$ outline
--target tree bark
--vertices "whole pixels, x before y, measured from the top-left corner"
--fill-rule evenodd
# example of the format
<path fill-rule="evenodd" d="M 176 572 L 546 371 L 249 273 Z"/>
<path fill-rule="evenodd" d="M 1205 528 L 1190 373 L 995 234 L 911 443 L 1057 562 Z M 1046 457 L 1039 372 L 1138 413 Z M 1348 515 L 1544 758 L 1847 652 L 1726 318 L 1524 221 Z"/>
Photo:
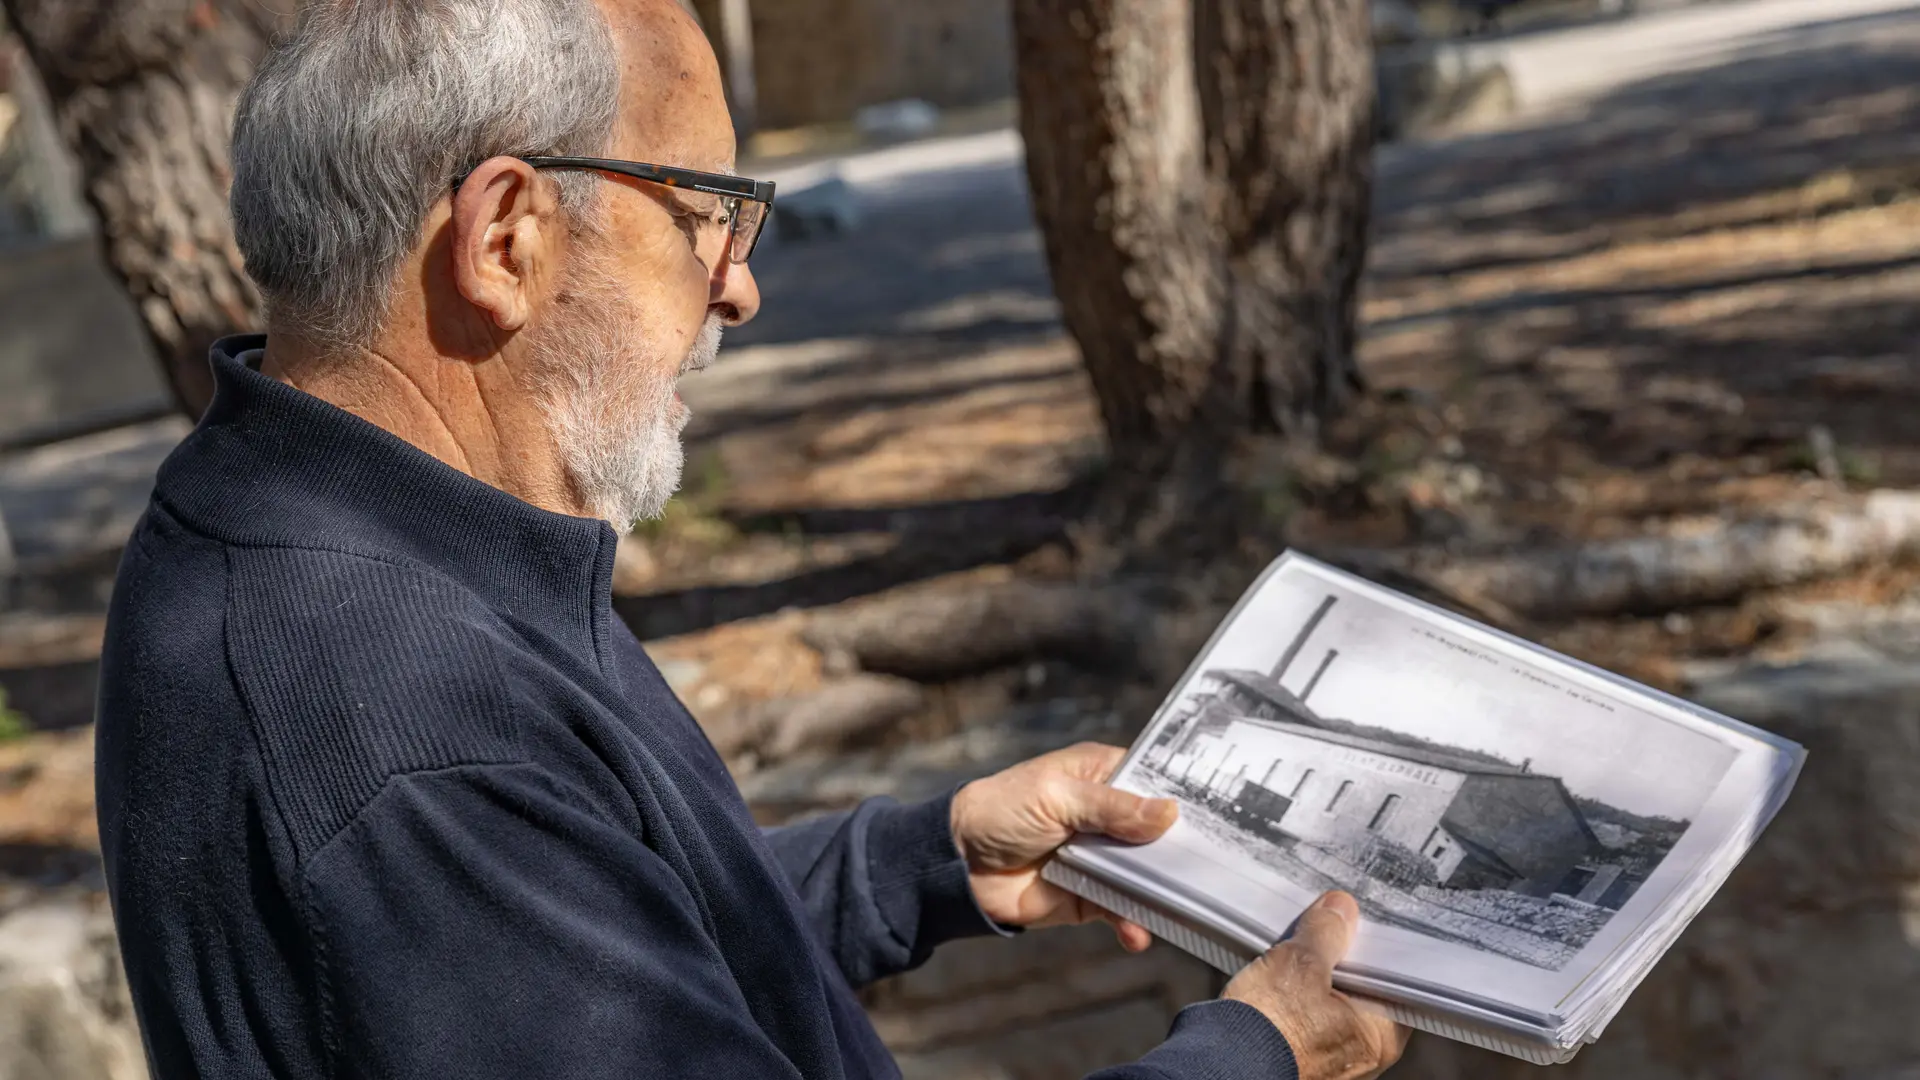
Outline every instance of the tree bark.
<path fill-rule="evenodd" d="M 0 0 L 46 88 L 65 138 L 78 160 L 87 197 L 99 220 L 106 260 L 132 296 L 176 400 L 187 414 L 198 417 L 212 396 L 209 344 L 222 335 L 261 326 L 261 298 L 244 272 L 227 213 L 230 126 L 234 102 L 283 16 L 258 0 Z"/>
<path fill-rule="evenodd" d="M 1155 470 L 1208 409 L 1231 411 L 1232 388 L 1214 385 L 1226 373 L 1214 362 L 1222 315 L 1217 299 L 1219 263 L 1209 236 L 1202 136 L 1192 61 L 1193 22 L 1188 0 L 1016 0 L 1013 6 L 1021 128 L 1034 207 L 1065 324 L 1078 343 L 1099 403 L 1116 467 Z"/>
<path fill-rule="evenodd" d="M 1145 536 L 1160 536 L 1217 493 L 1221 459 L 1238 435 L 1264 431 L 1312 433 L 1317 423 L 1338 413 L 1362 385 L 1354 359 L 1356 299 L 1368 218 L 1373 97 L 1370 24 L 1365 0 L 1016 0 L 1013 8 L 1023 135 L 1034 203 L 1065 325 L 1079 343 L 1108 434 L 1122 517 L 1150 521 Z"/>
<path fill-rule="evenodd" d="M 1219 362 L 1239 372 L 1248 390 L 1247 415 L 1254 424 L 1288 432 L 1338 414 L 1363 385 L 1355 358 L 1357 301 L 1370 217 L 1372 137 L 1375 92 L 1368 0 L 1195 0 L 1197 69 L 1210 187 L 1215 200 L 1217 239 L 1227 266 L 1223 303 L 1228 315 Z"/>

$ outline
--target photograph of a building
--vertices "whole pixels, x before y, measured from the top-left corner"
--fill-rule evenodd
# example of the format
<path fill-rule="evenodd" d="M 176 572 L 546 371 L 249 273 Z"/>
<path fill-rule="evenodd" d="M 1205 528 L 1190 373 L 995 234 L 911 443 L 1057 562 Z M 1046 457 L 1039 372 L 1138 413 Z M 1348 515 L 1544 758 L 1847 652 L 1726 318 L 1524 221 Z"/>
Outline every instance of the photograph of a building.
<path fill-rule="evenodd" d="M 1634 813 L 1577 795 L 1557 776 L 1524 758 L 1518 761 L 1397 731 L 1391 717 L 1328 716 L 1314 708 L 1315 693 L 1342 652 L 1316 640 L 1316 631 L 1340 599 L 1329 594 L 1320 600 L 1268 670 L 1225 666 L 1203 670 L 1182 702 L 1151 737 L 1135 768 L 1156 788 L 1187 803 L 1189 819 L 1210 836 L 1307 885 L 1352 890 L 1369 916 L 1549 968 L 1562 966 L 1631 897 L 1688 826 L 1686 821 Z"/>

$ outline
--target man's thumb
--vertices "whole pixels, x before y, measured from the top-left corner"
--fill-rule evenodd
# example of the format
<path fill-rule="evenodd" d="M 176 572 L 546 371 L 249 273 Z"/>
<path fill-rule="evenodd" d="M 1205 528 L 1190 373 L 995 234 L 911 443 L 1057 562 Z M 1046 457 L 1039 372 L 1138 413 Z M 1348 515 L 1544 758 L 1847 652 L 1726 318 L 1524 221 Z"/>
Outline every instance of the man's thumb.
<path fill-rule="evenodd" d="M 1133 843 L 1144 843 L 1158 838 L 1172 825 L 1177 816 L 1177 806 L 1172 800 L 1147 798 L 1093 781 L 1077 781 L 1071 786 L 1063 810 L 1063 823 L 1077 832 L 1103 835 Z"/>
<path fill-rule="evenodd" d="M 1298 918 L 1290 942 L 1311 957 L 1316 971 L 1324 971 L 1329 981 L 1335 965 L 1345 957 L 1358 922 L 1359 912 L 1357 902 L 1347 893 L 1335 891 L 1324 894 Z"/>

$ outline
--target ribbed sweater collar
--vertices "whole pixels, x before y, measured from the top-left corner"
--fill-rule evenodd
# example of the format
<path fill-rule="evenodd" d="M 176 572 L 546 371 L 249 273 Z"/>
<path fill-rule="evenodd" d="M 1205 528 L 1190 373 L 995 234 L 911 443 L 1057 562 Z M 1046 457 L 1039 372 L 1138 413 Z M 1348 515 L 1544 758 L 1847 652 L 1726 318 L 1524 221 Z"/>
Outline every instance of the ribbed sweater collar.
<path fill-rule="evenodd" d="M 602 659 L 606 656 L 615 534 L 605 522 L 548 512 L 451 467 L 391 433 L 314 396 L 264 376 L 249 364 L 266 343 L 263 335 L 224 338 L 211 349 L 216 397 L 199 425 L 163 464 L 156 483 L 156 499 L 190 528 L 230 544 L 319 548 L 423 565 L 470 589 L 491 607 Z"/>

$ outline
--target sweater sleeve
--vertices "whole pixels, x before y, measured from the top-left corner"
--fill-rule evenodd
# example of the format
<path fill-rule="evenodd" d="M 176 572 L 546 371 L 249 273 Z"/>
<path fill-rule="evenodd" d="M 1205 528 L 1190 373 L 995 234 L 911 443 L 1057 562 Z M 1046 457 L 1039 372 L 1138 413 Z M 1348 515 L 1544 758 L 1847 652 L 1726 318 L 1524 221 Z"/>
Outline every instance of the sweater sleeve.
<path fill-rule="evenodd" d="M 646 846 L 588 811 L 559 782 L 531 764 L 448 768 L 398 777 L 305 866 L 305 897 L 315 938 L 329 1074 L 336 1077 L 597 1078 L 698 1075 L 774 1078 L 801 1075 L 760 1028 L 707 932 L 696 900 L 661 859 Z"/>
<path fill-rule="evenodd" d="M 1298 1080 L 1298 1065 L 1284 1036 L 1266 1016 L 1242 1001 L 1217 1000 L 1189 1006 L 1178 1015 L 1167 1040 L 1136 1062 L 1107 1069 L 1091 1075 L 1087 1080 Z"/>
<path fill-rule="evenodd" d="M 951 832 L 951 796 L 905 807 L 888 798 L 870 799 L 851 811 L 821 816 L 796 824 L 765 830 L 766 840 L 797 891 L 835 961 L 850 983 L 857 987 L 920 965 L 940 943 L 963 937 L 1007 932 L 980 912 Z"/>

